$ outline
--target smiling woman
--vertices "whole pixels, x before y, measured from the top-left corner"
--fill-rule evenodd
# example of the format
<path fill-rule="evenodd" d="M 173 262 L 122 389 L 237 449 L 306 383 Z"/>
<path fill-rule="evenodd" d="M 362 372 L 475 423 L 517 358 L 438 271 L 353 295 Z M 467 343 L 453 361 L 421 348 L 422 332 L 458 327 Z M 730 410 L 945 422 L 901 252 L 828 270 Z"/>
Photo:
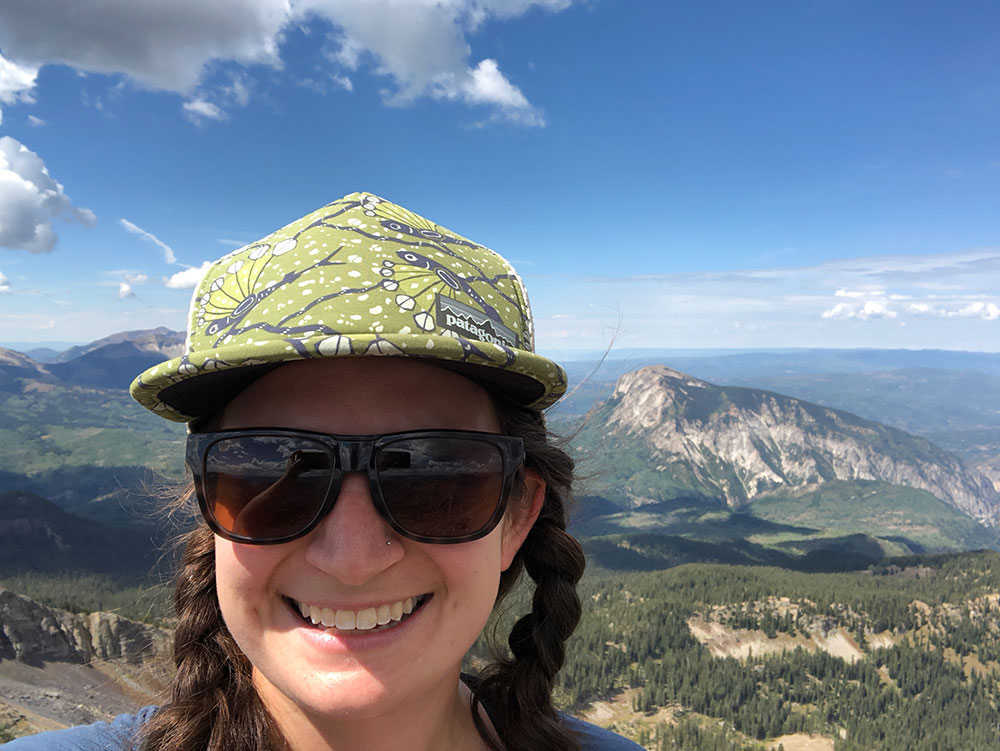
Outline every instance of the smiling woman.
<path fill-rule="evenodd" d="M 496 254 L 371 194 L 352 194 L 215 263 L 193 298 L 186 354 L 144 372 L 132 385 L 132 394 L 149 410 L 190 424 L 187 458 L 204 524 L 189 532 L 177 584 L 176 678 L 168 701 L 114 722 L 21 739 L 11 749 L 282 750 L 620 751 L 639 748 L 627 740 L 556 711 L 550 698 L 567 640 L 581 615 L 575 587 L 584 569 L 583 551 L 565 531 L 573 461 L 548 437 L 542 411 L 566 390 L 563 369 L 533 352 L 532 324 L 525 291 L 514 270 Z M 535 585 L 532 610 L 516 623 L 508 639 L 510 653 L 475 677 L 461 674 L 462 661 L 496 606 L 525 570 Z"/>

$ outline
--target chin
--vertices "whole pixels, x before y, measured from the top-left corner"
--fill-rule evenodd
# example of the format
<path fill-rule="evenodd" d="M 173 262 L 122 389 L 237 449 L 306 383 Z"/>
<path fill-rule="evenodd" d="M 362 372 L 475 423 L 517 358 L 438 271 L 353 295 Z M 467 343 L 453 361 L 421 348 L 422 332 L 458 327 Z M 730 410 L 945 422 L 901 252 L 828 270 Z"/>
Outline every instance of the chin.
<path fill-rule="evenodd" d="M 290 685 L 279 679 L 273 682 L 255 669 L 254 682 L 265 705 L 274 712 L 274 705 L 292 703 L 305 715 L 327 722 L 341 720 L 357 720 L 384 715 L 398 699 L 398 690 L 392 692 L 381 679 L 362 669 L 324 674 L 314 674 Z"/>

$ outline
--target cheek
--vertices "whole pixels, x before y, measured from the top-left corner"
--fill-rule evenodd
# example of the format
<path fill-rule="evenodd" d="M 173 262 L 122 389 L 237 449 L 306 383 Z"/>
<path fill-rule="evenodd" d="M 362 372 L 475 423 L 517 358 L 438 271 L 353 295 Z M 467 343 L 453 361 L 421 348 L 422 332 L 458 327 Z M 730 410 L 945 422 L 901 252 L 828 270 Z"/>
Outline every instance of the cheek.
<path fill-rule="evenodd" d="M 471 645 L 488 620 L 495 602 L 501 574 L 502 539 L 500 527 L 482 540 L 453 546 L 439 546 L 433 551 L 437 566 L 444 576 L 447 589 L 447 604 L 445 614 L 449 623 L 464 625 L 468 633 L 460 637 Z"/>
<path fill-rule="evenodd" d="M 273 546 L 251 546 L 239 545 L 216 537 L 215 555 L 216 561 L 216 585 L 218 598 L 223 618 L 233 637 L 242 645 L 245 640 L 252 637 L 255 624 L 259 623 L 261 611 L 270 603 L 267 584 L 269 576 L 275 565 Z"/>

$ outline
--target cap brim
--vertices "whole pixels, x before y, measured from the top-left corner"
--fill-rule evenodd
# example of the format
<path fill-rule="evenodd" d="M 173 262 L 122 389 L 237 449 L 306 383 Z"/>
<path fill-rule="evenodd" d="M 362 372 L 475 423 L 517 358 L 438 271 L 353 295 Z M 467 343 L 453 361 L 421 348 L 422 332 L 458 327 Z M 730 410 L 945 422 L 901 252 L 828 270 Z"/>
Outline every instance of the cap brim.
<path fill-rule="evenodd" d="M 341 357 L 403 356 L 431 362 L 485 384 L 516 403 L 539 409 L 551 406 L 566 390 L 566 374 L 557 363 L 531 352 L 447 336 L 416 334 L 369 334 L 323 336 L 291 341 L 267 339 L 250 346 L 240 344 L 200 353 L 191 353 L 158 364 L 138 376 L 129 388 L 132 396 L 145 407 L 170 420 L 188 422 L 214 413 L 258 377 L 284 363 L 302 360 Z"/>

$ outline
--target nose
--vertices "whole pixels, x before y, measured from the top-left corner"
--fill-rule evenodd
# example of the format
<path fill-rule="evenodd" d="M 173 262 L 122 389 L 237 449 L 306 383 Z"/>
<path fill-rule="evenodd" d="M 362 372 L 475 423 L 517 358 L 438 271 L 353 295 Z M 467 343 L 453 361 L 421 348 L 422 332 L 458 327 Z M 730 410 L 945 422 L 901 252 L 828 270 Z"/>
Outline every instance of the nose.
<path fill-rule="evenodd" d="M 363 473 L 349 472 L 343 476 L 338 494 L 331 512 L 306 538 L 305 556 L 308 563 L 350 586 L 360 586 L 400 560 L 404 554 L 402 541 L 375 508 L 367 478 Z"/>

